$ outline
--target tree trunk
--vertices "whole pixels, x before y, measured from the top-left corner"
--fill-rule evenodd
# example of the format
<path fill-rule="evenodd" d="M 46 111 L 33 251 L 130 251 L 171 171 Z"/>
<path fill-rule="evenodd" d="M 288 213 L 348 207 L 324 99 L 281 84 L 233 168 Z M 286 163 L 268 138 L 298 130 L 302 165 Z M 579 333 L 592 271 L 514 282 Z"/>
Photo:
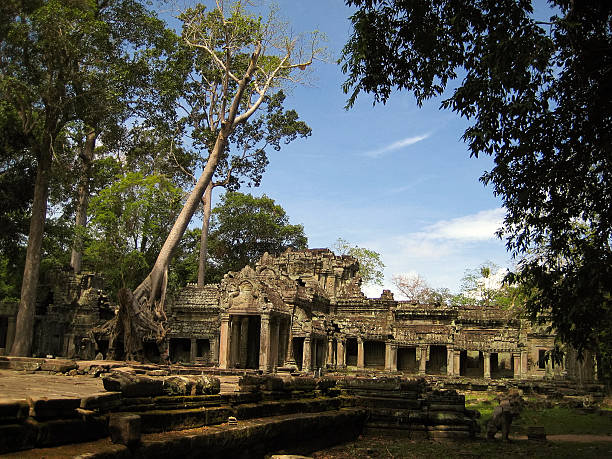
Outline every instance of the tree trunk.
<path fill-rule="evenodd" d="M 198 277 L 197 286 L 200 288 L 204 287 L 207 256 L 207 246 L 209 227 L 211 212 L 211 206 L 213 183 L 211 182 L 206 189 L 205 194 L 202 200 L 203 206 L 203 215 L 199 261 Z"/>
<path fill-rule="evenodd" d="M 81 272 L 83 243 L 79 230 L 83 230 L 86 226 L 87 220 L 87 210 L 90 190 L 89 189 L 89 182 L 94 154 L 96 139 L 98 134 L 94 129 L 87 133 L 84 147 L 80 156 L 82 163 L 82 170 L 78 190 L 78 200 L 75 224 L 75 237 L 72 250 L 70 265 L 76 275 Z"/>
<path fill-rule="evenodd" d="M 122 326 L 117 319 L 111 336 L 111 340 L 118 343 L 123 341 L 126 356 L 137 356 L 142 354 L 140 345 L 134 343 L 154 338 L 161 352 L 162 358 L 167 357 L 168 344 L 166 339 L 164 302 L 168 268 L 175 251 L 212 178 L 220 158 L 225 149 L 228 138 L 234 129 L 237 115 L 246 88 L 257 67 L 258 58 L 261 51 L 261 45 L 258 45 L 249 62 L 249 66 L 232 99 L 232 103 L 226 118 L 222 121 L 220 130 L 203 171 L 194 188 L 188 197 L 167 238 L 162 247 L 155 263 L 151 271 L 144 281 L 135 289 L 133 295 L 123 294 L 119 296 L 119 316 L 124 317 Z M 137 317 L 143 327 L 135 328 L 128 323 L 132 317 Z M 130 330 L 137 330 L 138 337 L 130 336 L 128 340 L 125 334 Z M 113 349 L 110 354 L 117 356 L 119 349 Z M 125 336 L 123 340 L 117 335 L 121 333 Z M 249 116 L 243 116 L 242 121 L 246 120 Z M 132 314 L 128 311 L 137 311 L 137 314 Z"/>
<path fill-rule="evenodd" d="M 46 216 L 50 169 L 52 160 L 50 135 L 44 135 L 43 144 L 39 152 L 37 170 L 28 241 L 19 308 L 16 321 L 15 337 L 11 352 L 12 356 L 30 356 L 32 351 L 33 334 L 36 299 L 36 293 L 39 277 L 42 241 Z"/>
<path fill-rule="evenodd" d="M 140 285 L 135 289 L 133 293 L 126 289 L 121 290 L 122 294 L 118 295 L 119 303 L 119 312 L 111 333 L 110 341 L 118 346 L 123 345 L 123 349 L 109 346 L 109 353 L 113 359 L 127 358 L 134 359 L 144 359 L 143 348 L 143 341 L 148 340 L 154 340 L 160 349 L 160 354 L 167 356 L 167 346 L 165 324 L 166 317 L 164 309 L 165 287 L 168 268 L 174 252 L 196 209 L 209 183 L 211 183 L 213 174 L 225 145 L 228 133 L 221 130 L 214 148 L 201 175 L 174 224 L 166 240 L 150 273 Z M 134 319 L 138 322 L 133 324 Z"/>

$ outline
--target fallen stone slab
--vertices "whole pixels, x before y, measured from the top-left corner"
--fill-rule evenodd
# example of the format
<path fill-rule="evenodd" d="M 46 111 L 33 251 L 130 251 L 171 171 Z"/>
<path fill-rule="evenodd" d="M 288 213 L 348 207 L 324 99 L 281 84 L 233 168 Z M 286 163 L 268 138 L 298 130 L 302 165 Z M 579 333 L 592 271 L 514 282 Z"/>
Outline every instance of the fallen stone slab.
<path fill-rule="evenodd" d="M 208 395 L 218 394 L 220 391 L 220 381 L 218 378 L 205 375 L 199 376 L 173 376 L 163 379 L 163 388 L 165 393 L 170 396 L 185 396 Z"/>
<path fill-rule="evenodd" d="M 125 397 L 140 397 L 155 396 L 164 394 L 163 380 L 140 375 L 136 375 L 121 371 L 114 371 L 103 379 L 103 385 L 105 389 L 110 392 L 120 392 Z"/>
<path fill-rule="evenodd" d="M 40 369 L 43 371 L 51 371 L 60 373 L 64 373 L 71 370 L 75 370 L 79 367 L 75 361 L 63 359 L 45 359 L 41 364 Z"/>

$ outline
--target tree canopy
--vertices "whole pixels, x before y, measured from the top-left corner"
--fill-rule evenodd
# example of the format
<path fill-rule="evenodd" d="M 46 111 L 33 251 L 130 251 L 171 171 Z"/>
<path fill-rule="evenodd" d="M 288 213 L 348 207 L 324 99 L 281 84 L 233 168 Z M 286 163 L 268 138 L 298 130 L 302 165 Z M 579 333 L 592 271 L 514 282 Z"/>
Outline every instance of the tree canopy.
<path fill-rule="evenodd" d="M 595 0 L 550 0 L 550 18 L 535 19 L 531 1 L 463 0 L 426 0 L 411 2 L 400 0 L 347 0 L 347 4 L 359 7 L 351 19 L 354 31 L 342 54 L 343 70 L 348 76 L 343 89 L 349 94 L 348 105 L 352 105 L 361 91 L 373 94 L 375 102 L 386 102 L 395 89 L 411 91 L 420 105 L 427 99 L 443 94 L 442 108 L 451 110 L 471 121 L 463 136 L 473 156 L 492 155 L 496 165 L 480 178 L 501 197 L 507 213 L 499 236 L 505 237 L 509 251 L 521 261 L 512 279 L 532 287 L 526 305 L 532 316 L 551 320 L 561 339 L 580 348 L 600 349 L 604 340 L 609 347 L 612 322 L 612 3 Z"/>
<path fill-rule="evenodd" d="M 359 273 L 364 284 L 377 285 L 382 285 L 384 278 L 383 270 L 385 266 L 379 253 L 373 250 L 354 245 L 342 238 L 338 238 L 332 247 L 337 255 L 348 255 L 353 257 L 359 261 Z"/>
<path fill-rule="evenodd" d="M 305 235 L 303 225 L 291 225 L 284 209 L 273 200 L 265 195 L 258 197 L 237 192 L 226 192 L 221 198 L 220 203 L 213 209 L 210 240 L 211 260 L 213 271 L 209 279 L 218 281 L 221 276 L 229 271 L 238 271 L 248 264 L 252 265 L 267 252 L 272 255 L 277 255 L 289 248 L 300 250 L 307 248 L 307 239 Z"/>
<path fill-rule="evenodd" d="M 36 288 L 39 274 L 52 168 L 61 145 L 71 124 L 98 125 L 111 118 L 116 120 L 126 103 L 125 95 L 136 96 L 134 92 L 148 82 L 142 71 L 149 56 L 146 51 L 153 40 L 158 45 L 166 37 L 164 24 L 140 2 L 132 0 L 111 0 L 103 2 L 71 2 L 59 0 L 39 0 L 24 2 L 9 0 L 0 5 L 0 102 L 2 106 L 1 125 L 8 116 L 15 120 L 11 141 L 4 144 L 3 150 L 12 151 L 11 160 L 25 157 L 36 166 L 26 253 L 13 355 L 28 355 L 31 347 Z M 144 103 L 148 91 L 141 94 Z M 22 148 L 9 150 L 16 144 Z"/>

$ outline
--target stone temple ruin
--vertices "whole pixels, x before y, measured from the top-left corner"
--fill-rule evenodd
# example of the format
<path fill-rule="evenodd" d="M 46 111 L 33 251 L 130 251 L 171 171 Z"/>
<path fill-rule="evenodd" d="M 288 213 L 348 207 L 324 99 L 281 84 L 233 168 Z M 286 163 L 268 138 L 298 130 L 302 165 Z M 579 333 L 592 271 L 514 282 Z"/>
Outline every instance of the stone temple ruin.
<path fill-rule="evenodd" d="M 167 305 L 169 358 L 172 362 L 195 363 L 222 369 L 250 369 L 271 372 L 282 370 L 316 371 L 320 369 L 340 370 L 344 369 L 401 372 L 405 374 L 436 375 L 455 377 L 536 379 L 573 379 L 590 382 L 594 374 L 593 358 L 578 361 L 574 352 L 567 352 L 561 366 L 544 357 L 554 345 L 554 335 L 496 306 L 457 306 L 413 303 L 395 300 L 391 292 L 385 289 L 379 299 L 366 298 L 361 291 L 358 261 L 349 256 L 337 256 L 327 248 L 300 251 L 288 251 L 277 257 L 264 255 L 255 266 L 226 274 L 221 283 L 198 288 L 190 284 L 171 298 Z M 77 275 L 57 273 L 40 290 L 34 345 L 36 355 L 60 355 L 72 358 L 90 359 L 104 357 L 108 351 L 108 337 L 100 326 L 113 316 L 114 311 L 103 291 L 99 278 L 90 274 Z M 4 304 L 0 306 L 0 350 L 10 348 L 14 333 L 15 306 Z M 152 362 L 159 356 L 155 343 L 145 343 L 145 353 Z"/>

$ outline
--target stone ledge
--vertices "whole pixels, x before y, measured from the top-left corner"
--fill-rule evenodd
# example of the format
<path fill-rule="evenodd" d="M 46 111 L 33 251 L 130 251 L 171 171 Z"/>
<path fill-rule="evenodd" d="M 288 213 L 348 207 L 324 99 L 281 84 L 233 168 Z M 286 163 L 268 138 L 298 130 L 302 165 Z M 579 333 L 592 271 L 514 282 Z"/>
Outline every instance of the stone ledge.
<path fill-rule="evenodd" d="M 356 409 L 344 409 L 339 411 L 321 413 L 286 415 L 248 421 L 239 421 L 237 426 L 224 425 L 184 431 L 142 435 L 140 445 L 131 447 L 111 443 L 110 439 L 104 439 L 93 442 L 25 451 L 13 456 L 22 459 L 30 459 L 42 457 L 72 457 L 84 459 L 141 458 L 159 458 L 176 457 L 195 458 L 205 456 L 212 459 L 234 457 L 263 457 L 265 454 L 283 449 L 298 453 L 306 453 L 355 439 L 361 433 L 366 415 L 364 410 Z"/>

